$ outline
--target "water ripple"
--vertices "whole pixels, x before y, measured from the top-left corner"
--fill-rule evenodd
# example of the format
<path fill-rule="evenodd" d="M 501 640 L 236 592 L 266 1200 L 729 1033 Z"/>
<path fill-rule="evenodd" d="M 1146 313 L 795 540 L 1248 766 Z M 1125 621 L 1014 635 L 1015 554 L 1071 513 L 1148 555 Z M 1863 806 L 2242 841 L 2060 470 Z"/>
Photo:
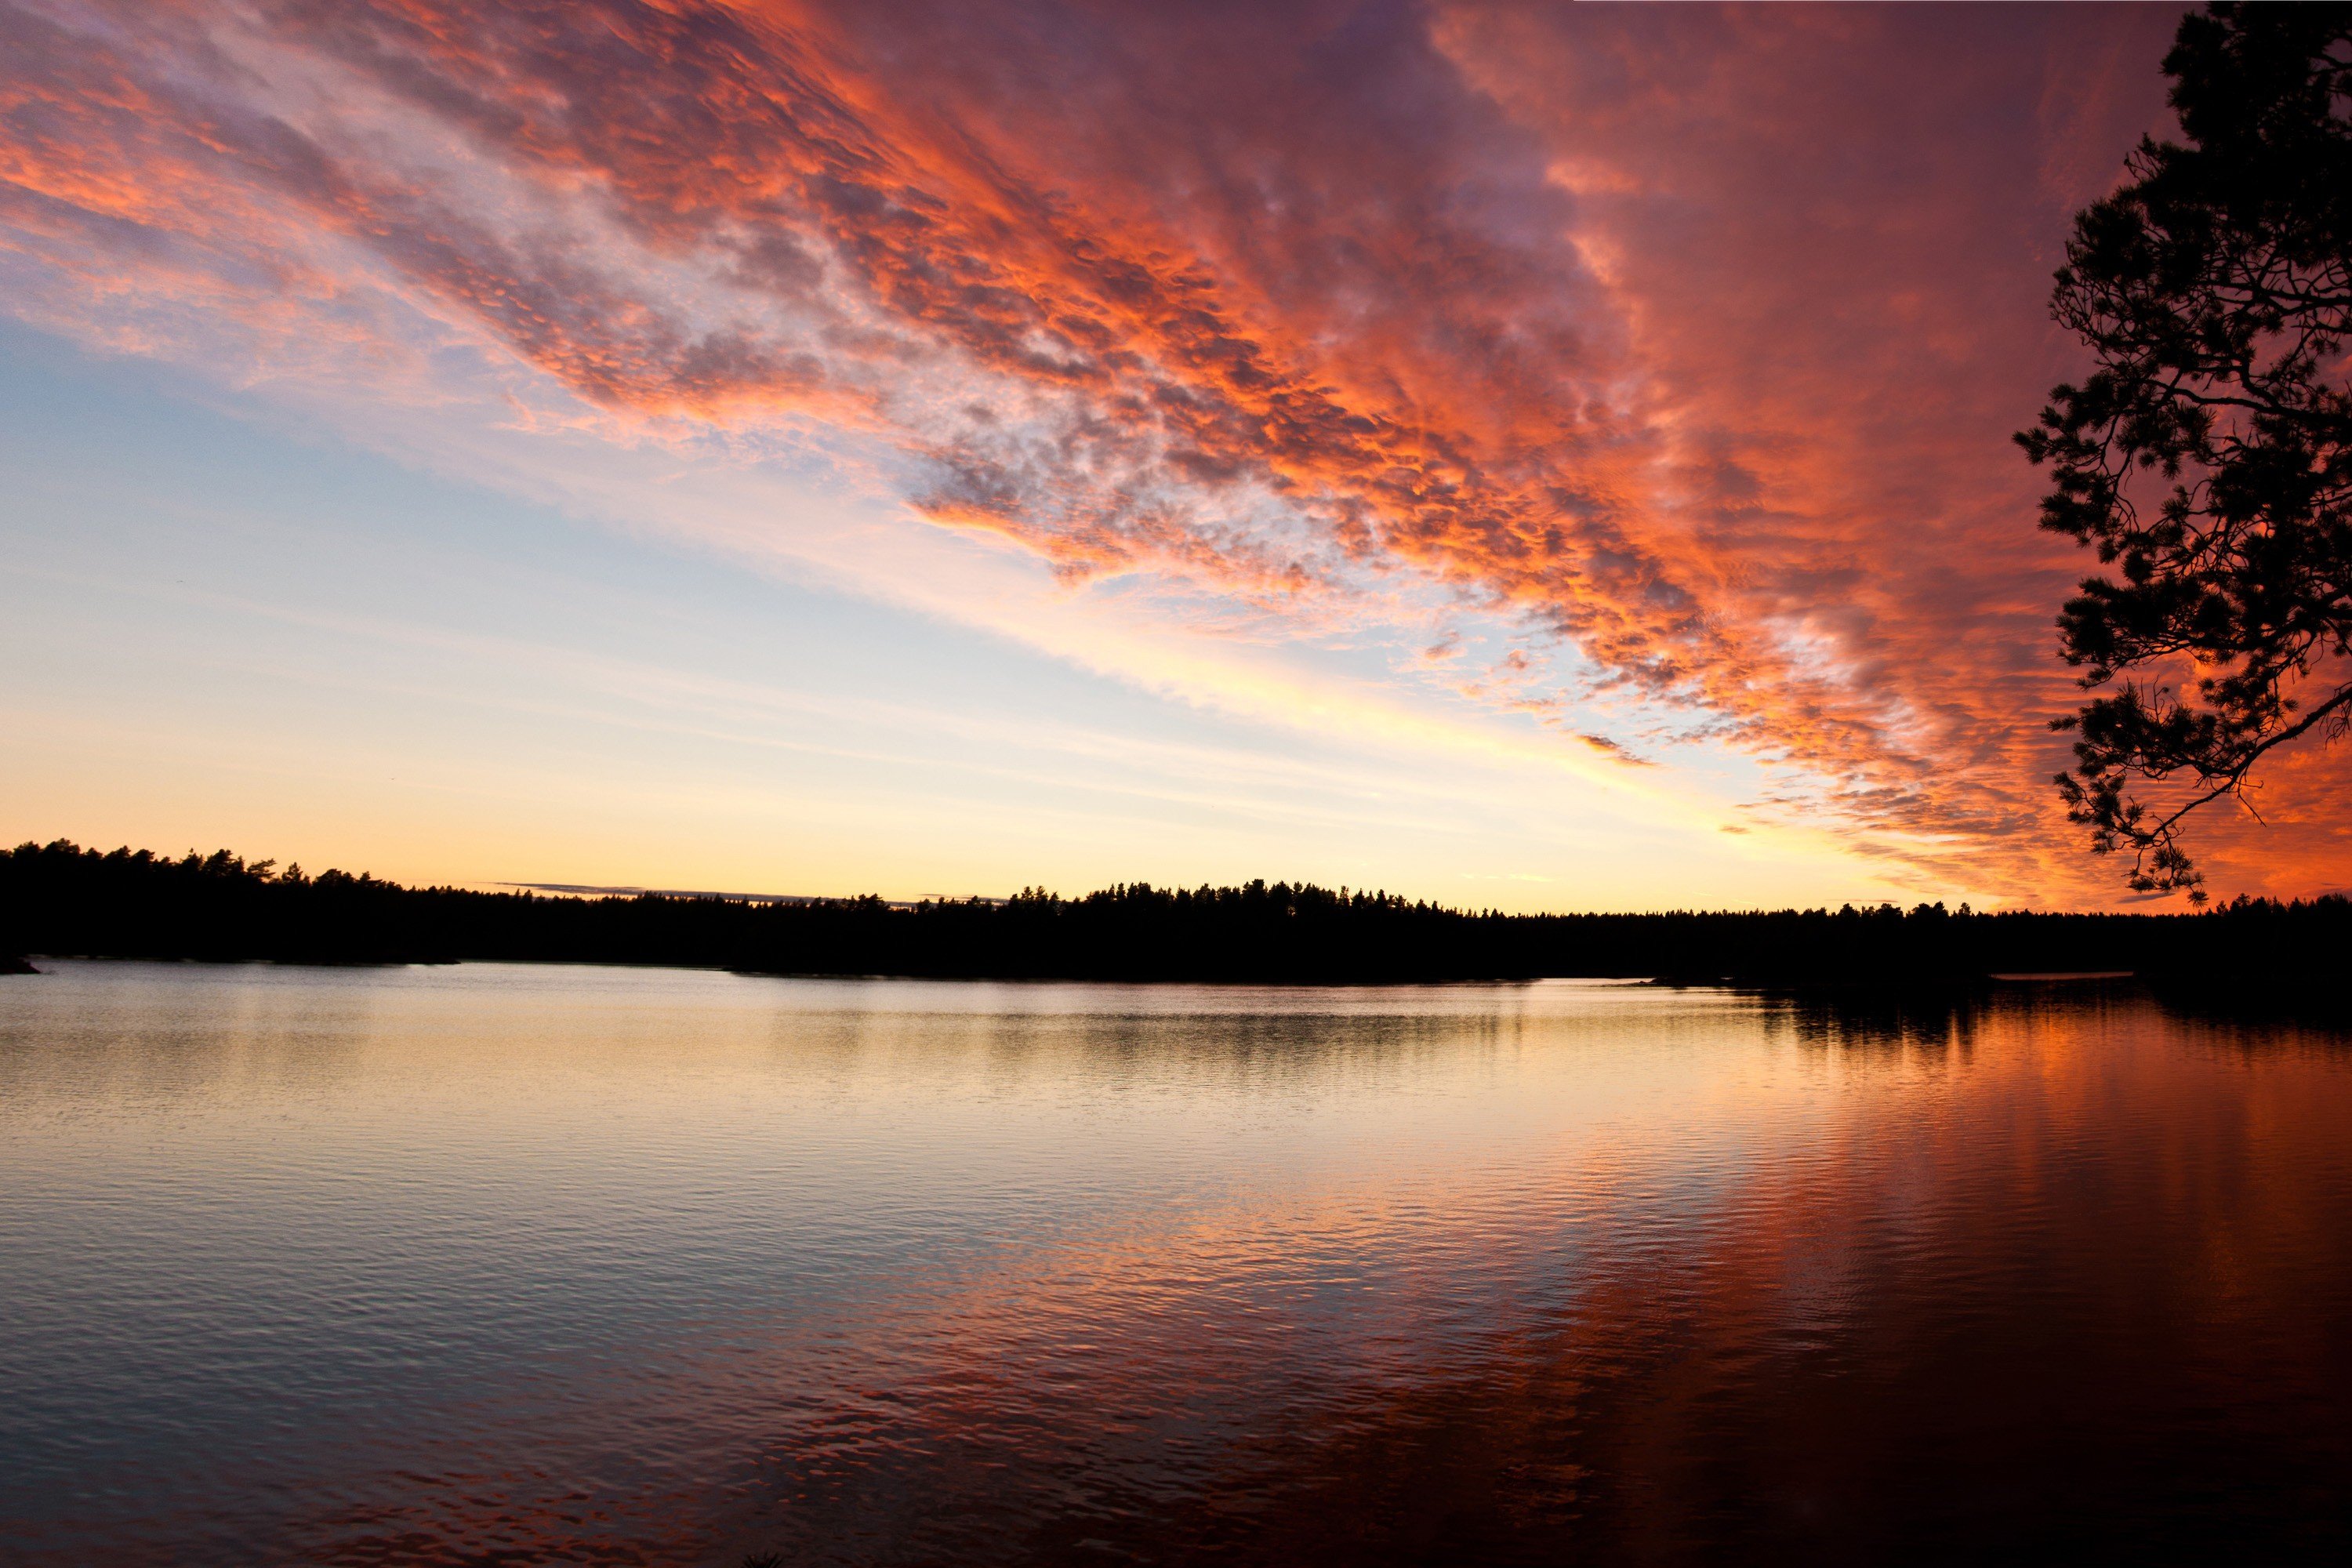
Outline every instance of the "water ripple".
<path fill-rule="evenodd" d="M 762 1550 L 807 1564 L 1977 1558 L 2010 1548 L 2321 1551 L 2352 1534 L 2339 1478 L 2352 1471 L 2352 1058 L 2336 1038 L 2172 1018 L 2127 986 L 2022 987 L 1969 1003 L 1865 1007 L 1587 984 L 1332 990 L 840 983 L 495 965 L 367 972 L 68 963 L 0 993 L 0 1558 L 21 1563 L 727 1563 Z"/>

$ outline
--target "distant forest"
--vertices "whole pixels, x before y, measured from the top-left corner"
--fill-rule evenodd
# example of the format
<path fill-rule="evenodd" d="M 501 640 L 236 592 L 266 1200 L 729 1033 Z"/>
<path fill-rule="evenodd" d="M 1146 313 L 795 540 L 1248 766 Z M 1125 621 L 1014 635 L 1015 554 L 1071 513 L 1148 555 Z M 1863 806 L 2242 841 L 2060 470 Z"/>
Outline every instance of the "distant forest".
<path fill-rule="evenodd" d="M 1375 983 L 1609 976 L 1759 984 L 1974 983 L 1995 973 L 2115 970 L 2236 1000 L 2335 987 L 2352 928 L 2352 900 L 2284 903 L 2242 900 L 2198 914 L 1978 913 L 1933 904 L 1750 912 L 1522 915 L 1458 910 L 1390 895 L 1279 883 L 1174 890 L 1132 883 L 1071 899 L 1032 889 L 1008 900 L 936 901 L 896 908 L 877 898 L 793 903 L 653 894 L 590 898 L 404 886 L 332 869 L 314 876 L 223 852 L 176 858 L 122 849 L 102 853 L 61 841 L 0 851 L 0 954 L 351 963 L 510 960 L 686 965 L 789 974 L 1299 983 Z"/>

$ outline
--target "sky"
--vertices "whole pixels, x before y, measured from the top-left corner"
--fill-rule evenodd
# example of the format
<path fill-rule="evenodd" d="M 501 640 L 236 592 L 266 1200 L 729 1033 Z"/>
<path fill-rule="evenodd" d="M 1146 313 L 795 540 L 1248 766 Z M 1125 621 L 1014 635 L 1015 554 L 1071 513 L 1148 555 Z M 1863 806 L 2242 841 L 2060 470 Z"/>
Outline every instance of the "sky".
<path fill-rule="evenodd" d="M 2114 186 L 2137 138 L 2169 127 L 2159 67 L 2179 8 L 975 3 L 0 0 L 0 837 L 239 851 L 394 877 L 907 897 L 1302 878 L 1499 909 L 1747 907 L 1915 899 L 2123 907 L 2120 865 L 2087 856 L 2048 783 L 2067 753 L 2046 722 L 2078 701 L 2052 623 L 2086 557 L 2033 526 L 2038 476 L 2008 439 L 2084 359 L 2045 311 L 2070 214 Z M 2338 758 L 2313 752 L 2267 776 L 2260 822 L 2216 814 L 2196 841 L 2217 892 L 2307 893 L 2352 884 Z"/>

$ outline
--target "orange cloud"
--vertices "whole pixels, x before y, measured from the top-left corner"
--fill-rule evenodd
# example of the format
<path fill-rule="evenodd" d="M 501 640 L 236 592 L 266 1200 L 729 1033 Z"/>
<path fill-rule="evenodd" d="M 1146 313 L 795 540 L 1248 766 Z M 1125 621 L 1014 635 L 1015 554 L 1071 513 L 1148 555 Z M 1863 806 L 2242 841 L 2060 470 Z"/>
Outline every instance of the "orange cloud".
<path fill-rule="evenodd" d="M 2041 721 L 2069 705 L 2047 623 L 2078 563 L 2032 529 L 2032 479 L 2004 440 L 2070 363 L 2040 305 L 2065 220 L 2158 111 L 2169 9 L 2011 14 L 1299 8 L 887 7 L 598 0 L 485 8 L 442 0 L 289 0 L 267 12 L 180 1 L 15 11 L 0 98 L 0 243 L 36 320 L 100 336 L 174 310 L 311 321 L 383 354 L 408 331 L 362 306 L 362 285 L 501 347 L 520 366 L 602 409 L 715 428 L 783 418 L 878 437 L 899 455 L 904 499 L 938 523 L 1012 539 L 1071 580 L 1141 573 L 1301 616 L 1408 585 L 1575 655 L 1570 688 L 1529 689 L 1550 661 L 1500 669 L 1479 700 L 1558 721 L 1564 702 L 1640 712 L 1644 755 L 1692 738 L 1741 746 L 1769 763 L 1760 807 L 1833 811 L 1931 868 L 1963 852 L 1975 877 L 2021 893 L 2088 888 L 2042 783 L 2058 761 Z M 2305 835 L 2291 854 L 2341 856 Z"/>

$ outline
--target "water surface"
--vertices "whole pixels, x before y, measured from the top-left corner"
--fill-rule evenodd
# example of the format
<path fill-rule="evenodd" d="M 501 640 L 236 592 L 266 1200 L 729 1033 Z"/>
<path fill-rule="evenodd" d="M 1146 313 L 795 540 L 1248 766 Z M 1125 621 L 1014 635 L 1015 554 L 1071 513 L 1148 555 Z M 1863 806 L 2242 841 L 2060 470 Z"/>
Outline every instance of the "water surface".
<path fill-rule="evenodd" d="M 823 982 L 677 972 L 493 965 L 348 971 L 68 963 L 0 988 L 0 1560 L 21 1564 L 732 1563 L 758 1550 L 803 1564 L 1981 1560 L 1990 1554 L 2330 1552 L 2352 1542 L 2352 1055 L 2336 1036 L 2177 1018 L 2126 984 L 2014 985 L 1969 1005 L 1834 1009 L 1728 994 L 1576 984 L 1346 991 Z"/>

